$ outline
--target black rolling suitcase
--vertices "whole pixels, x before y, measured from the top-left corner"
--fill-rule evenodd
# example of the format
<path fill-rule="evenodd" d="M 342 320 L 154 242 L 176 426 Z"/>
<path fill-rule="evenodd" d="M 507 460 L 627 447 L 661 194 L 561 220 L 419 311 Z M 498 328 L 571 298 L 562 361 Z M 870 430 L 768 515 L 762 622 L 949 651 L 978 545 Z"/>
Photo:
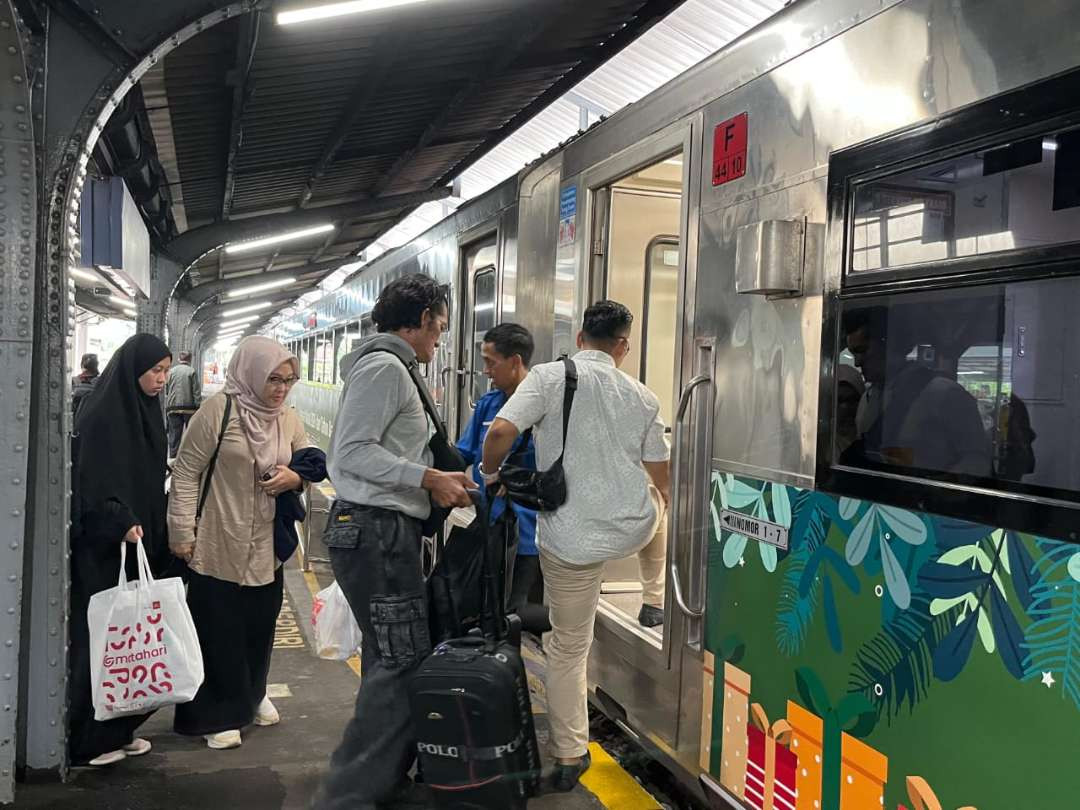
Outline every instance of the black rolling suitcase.
<path fill-rule="evenodd" d="M 410 684 L 410 701 L 418 748 L 419 770 L 437 806 L 459 810 L 512 810 L 525 807 L 528 798 L 536 793 L 539 783 L 540 761 L 524 665 L 520 653 L 520 624 L 517 617 L 505 615 L 505 560 L 500 537 L 485 536 L 483 632 L 441 642 L 421 665 Z M 489 525 L 487 508 L 478 508 L 479 518 Z"/>

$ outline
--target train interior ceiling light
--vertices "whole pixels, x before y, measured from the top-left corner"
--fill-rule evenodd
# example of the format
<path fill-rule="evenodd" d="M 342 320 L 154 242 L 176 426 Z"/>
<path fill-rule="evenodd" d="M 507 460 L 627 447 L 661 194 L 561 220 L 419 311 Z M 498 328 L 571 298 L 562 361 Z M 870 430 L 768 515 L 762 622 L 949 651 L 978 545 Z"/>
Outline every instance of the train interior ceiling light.
<path fill-rule="evenodd" d="M 298 240 L 334 230 L 335 226 L 331 222 L 266 237 L 229 244 L 225 246 L 225 253 L 233 254 L 251 251 L 285 242 Z"/>
<path fill-rule="evenodd" d="M 277 14 L 276 20 L 279 25 L 286 25 L 302 23 L 342 16 L 388 9 L 425 2 L 429 0 L 350 0 L 352 1 L 316 5 L 285 10 Z"/>
<path fill-rule="evenodd" d="M 289 277 L 278 280 L 259 284 L 251 285 L 227 292 L 227 298 L 236 298 L 272 290 L 292 285 L 298 280 L 294 277 Z"/>

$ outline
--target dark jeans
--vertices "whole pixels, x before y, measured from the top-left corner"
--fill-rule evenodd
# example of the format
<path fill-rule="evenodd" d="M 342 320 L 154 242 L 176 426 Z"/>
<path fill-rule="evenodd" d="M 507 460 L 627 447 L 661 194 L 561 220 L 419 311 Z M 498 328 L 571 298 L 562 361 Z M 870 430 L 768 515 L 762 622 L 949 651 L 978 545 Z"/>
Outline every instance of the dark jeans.
<path fill-rule="evenodd" d="M 522 629 L 538 636 L 551 630 L 547 606 L 542 603 L 543 584 L 538 555 L 518 555 L 515 560 L 510 595 L 508 602 L 510 609 L 520 617 Z"/>
<path fill-rule="evenodd" d="M 315 806 L 321 810 L 369 810 L 406 785 L 416 752 L 407 688 L 410 678 L 431 650 L 426 595 L 422 573 L 420 521 L 390 510 L 353 505 L 339 500 L 332 506 L 324 538 L 336 578 L 362 630 L 362 677 L 355 704 L 354 717 L 348 722 L 342 741 L 331 757 L 329 772 Z"/>
<path fill-rule="evenodd" d="M 167 415 L 167 426 L 169 450 L 169 458 L 175 458 L 178 452 L 183 434 L 194 412 L 176 411 L 170 411 Z"/>

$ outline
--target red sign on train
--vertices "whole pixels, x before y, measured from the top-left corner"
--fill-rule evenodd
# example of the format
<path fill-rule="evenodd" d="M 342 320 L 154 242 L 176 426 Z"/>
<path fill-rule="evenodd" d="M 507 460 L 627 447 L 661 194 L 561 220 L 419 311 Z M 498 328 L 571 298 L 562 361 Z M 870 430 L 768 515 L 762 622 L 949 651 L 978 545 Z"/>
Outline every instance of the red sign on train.
<path fill-rule="evenodd" d="M 721 123 L 715 128 L 714 136 L 712 186 L 718 186 L 744 176 L 746 171 L 748 135 L 748 113 L 743 113 Z"/>

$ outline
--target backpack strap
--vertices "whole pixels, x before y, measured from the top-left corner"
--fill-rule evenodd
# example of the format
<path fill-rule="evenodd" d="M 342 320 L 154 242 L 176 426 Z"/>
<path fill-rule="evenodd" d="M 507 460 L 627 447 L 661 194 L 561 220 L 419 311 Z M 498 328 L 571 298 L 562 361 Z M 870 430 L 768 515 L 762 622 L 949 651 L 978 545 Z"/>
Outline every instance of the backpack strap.
<path fill-rule="evenodd" d="M 196 526 L 201 518 L 209 493 L 209 489 L 221 447 L 232 409 L 232 399 L 231 395 L 226 395 L 226 403 L 216 446 L 207 468 L 196 512 Z"/>

